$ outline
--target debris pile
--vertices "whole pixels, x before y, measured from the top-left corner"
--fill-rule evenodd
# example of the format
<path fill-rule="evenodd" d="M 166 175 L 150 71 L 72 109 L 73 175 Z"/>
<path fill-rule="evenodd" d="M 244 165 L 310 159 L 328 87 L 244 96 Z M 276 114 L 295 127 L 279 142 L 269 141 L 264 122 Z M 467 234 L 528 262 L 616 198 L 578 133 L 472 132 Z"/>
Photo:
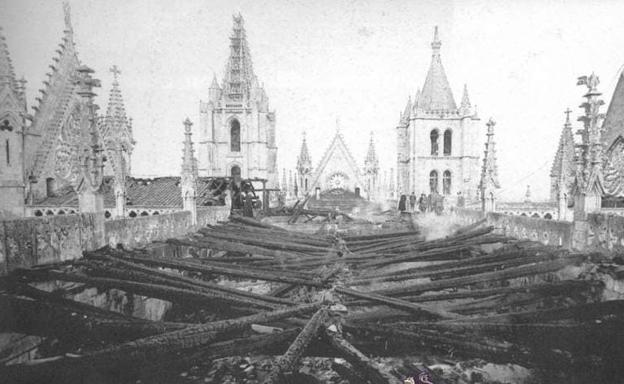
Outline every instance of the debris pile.
<path fill-rule="evenodd" d="M 140 382 L 323 383 L 401 383 L 408 378 L 424 375 L 433 383 L 489 382 L 483 367 L 495 365 L 528 371 L 540 382 L 607 382 L 623 373 L 624 300 L 603 300 L 604 283 L 594 271 L 608 259 L 598 254 L 582 254 L 498 235 L 482 222 L 462 228 L 443 238 L 426 241 L 420 232 L 406 225 L 402 231 L 353 235 L 304 234 L 245 217 L 232 216 L 229 222 L 204 228 L 185 238 L 166 240 L 171 249 L 186 250 L 190 257 L 158 256 L 146 249 L 133 250 L 104 248 L 86 255 L 82 260 L 13 271 L 0 292 L 0 331 L 40 337 L 36 358 L 25 363 L 5 358 L 0 367 L 0 381 L 32 383 L 43 382 Z M 102 291 L 119 290 L 131 295 L 163 300 L 174 306 L 161 321 L 152 321 L 73 300 L 71 295 L 92 287 Z M 248 281 L 263 281 L 263 289 L 249 289 Z M 48 289 L 51 281 L 58 290 Z"/>

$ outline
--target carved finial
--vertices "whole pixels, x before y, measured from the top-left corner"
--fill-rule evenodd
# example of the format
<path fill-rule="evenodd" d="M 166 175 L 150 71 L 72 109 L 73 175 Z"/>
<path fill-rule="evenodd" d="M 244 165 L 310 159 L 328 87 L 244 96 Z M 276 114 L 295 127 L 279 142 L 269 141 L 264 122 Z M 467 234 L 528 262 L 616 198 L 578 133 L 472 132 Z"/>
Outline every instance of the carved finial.
<path fill-rule="evenodd" d="M 598 93 L 597 88 L 600 83 L 599 77 L 593 72 L 592 73 L 592 74 L 588 76 L 582 76 L 578 77 L 577 85 L 585 85 L 588 89 L 588 94 L 593 94 L 600 95 L 600 93 Z"/>
<path fill-rule="evenodd" d="M 493 135 L 494 125 L 495 127 L 496 123 L 491 117 L 486 124 L 488 128 L 488 135 Z"/>
<path fill-rule="evenodd" d="M 441 42 L 439 38 L 438 27 L 439 26 L 435 26 L 434 31 L 434 36 L 433 40 L 431 44 L 432 50 L 433 48 L 433 53 L 434 55 L 439 54 L 439 51 L 441 46 Z"/>
<path fill-rule="evenodd" d="M 112 74 L 113 72 L 114 82 L 114 83 L 118 83 L 118 75 L 122 74 L 121 73 L 121 70 L 116 66 L 118 65 L 113 65 L 109 70 Z"/>
<path fill-rule="evenodd" d="M 185 127 L 185 131 L 186 133 L 190 133 L 191 132 L 191 128 L 193 124 L 189 118 L 187 117 L 183 122 L 183 123 Z"/>
<path fill-rule="evenodd" d="M 570 115 L 572 112 L 569 107 L 563 112 L 566 114 L 566 120 L 565 124 L 567 125 L 571 124 L 570 121 Z"/>
<path fill-rule="evenodd" d="M 69 3 L 64 1 L 63 5 L 64 17 L 65 27 L 66 31 L 72 32 L 73 30 L 71 23 L 71 8 Z"/>

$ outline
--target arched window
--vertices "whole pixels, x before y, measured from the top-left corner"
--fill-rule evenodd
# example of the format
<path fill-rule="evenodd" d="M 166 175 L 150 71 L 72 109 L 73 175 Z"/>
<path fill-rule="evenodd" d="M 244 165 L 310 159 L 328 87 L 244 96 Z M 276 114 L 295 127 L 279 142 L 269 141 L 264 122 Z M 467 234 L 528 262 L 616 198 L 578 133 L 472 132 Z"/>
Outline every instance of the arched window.
<path fill-rule="evenodd" d="M 46 181 L 46 196 L 49 197 L 53 196 L 55 193 L 56 187 L 56 183 L 54 178 L 47 178 Z"/>
<path fill-rule="evenodd" d="M 438 143 L 439 133 L 437 129 L 433 129 L 430 134 L 431 146 L 431 155 L 433 156 L 437 156 L 438 154 Z"/>
<path fill-rule="evenodd" d="M 55 214 L 54 213 L 52 210 L 47 210 L 46 213 L 47 216 L 51 216 Z"/>
<path fill-rule="evenodd" d="M 451 173 L 449 170 L 445 170 L 443 174 L 443 194 L 446 195 L 450 195 L 451 191 Z"/>
<path fill-rule="evenodd" d="M 240 135 L 240 124 L 238 120 L 235 119 L 231 121 L 230 137 L 231 145 L 231 152 L 240 152 L 241 148 Z"/>
<path fill-rule="evenodd" d="M 111 212 L 109 211 L 105 211 L 105 215 L 104 213 L 105 218 L 107 218 L 107 219 L 111 217 Z"/>
<path fill-rule="evenodd" d="M 240 178 L 241 174 L 241 170 L 239 166 L 235 165 L 231 167 L 231 176 L 234 178 Z"/>
<path fill-rule="evenodd" d="M 5 143 L 6 149 L 6 162 L 7 166 L 10 166 L 10 158 L 11 160 L 10 153 L 10 146 L 9 141 L 7 138 Z"/>
<path fill-rule="evenodd" d="M 304 180 L 305 187 L 305 191 L 309 190 L 308 189 L 308 180 L 306 177 Z"/>
<path fill-rule="evenodd" d="M 129 217 L 133 218 L 137 217 L 137 213 L 134 211 L 130 211 L 129 216 Z"/>
<path fill-rule="evenodd" d="M 433 193 L 437 192 L 438 190 L 438 175 L 437 171 L 434 170 L 430 172 L 430 192 Z"/>
<path fill-rule="evenodd" d="M 144 212 L 141 212 L 140 216 L 149 216 L 149 213 L 146 211 L 142 211 Z"/>
<path fill-rule="evenodd" d="M 448 128 L 444 133 L 444 144 L 443 153 L 446 157 L 451 155 L 452 145 L 452 131 Z"/>
<path fill-rule="evenodd" d="M 43 216 L 43 212 L 40 210 L 36 210 L 34 214 L 36 216 Z"/>

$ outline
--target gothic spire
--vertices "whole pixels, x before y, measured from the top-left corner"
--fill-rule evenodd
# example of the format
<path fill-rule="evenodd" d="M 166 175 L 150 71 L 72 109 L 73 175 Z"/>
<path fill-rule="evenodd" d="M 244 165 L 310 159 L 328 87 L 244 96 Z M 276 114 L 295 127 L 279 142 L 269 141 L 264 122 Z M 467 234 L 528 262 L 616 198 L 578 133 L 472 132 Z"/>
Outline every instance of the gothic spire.
<path fill-rule="evenodd" d="M 216 74 L 213 73 L 213 78 L 210 87 L 210 89 L 220 89 L 216 75 Z"/>
<path fill-rule="evenodd" d="M 487 139 L 485 145 L 484 155 L 479 188 L 484 195 L 486 191 L 500 188 L 500 184 L 498 178 L 498 173 L 496 161 L 496 155 L 494 137 L 494 129 L 495 123 L 491 118 L 487 124 L 488 129 L 487 132 Z"/>
<path fill-rule="evenodd" d="M 465 111 L 469 111 L 471 107 L 471 104 L 469 98 L 467 84 L 464 84 L 464 86 L 461 104 L 461 109 Z"/>
<path fill-rule="evenodd" d="M 113 135 L 120 139 L 123 135 L 129 142 L 134 142 L 132 135 L 132 128 L 126 114 L 125 107 L 121 91 L 119 85 L 119 76 L 121 72 L 116 65 L 113 65 L 110 70 L 113 75 L 112 87 L 110 91 L 108 104 L 106 114 L 106 122 L 107 128 L 103 136 Z"/>
<path fill-rule="evenodd" d="M 303 133 L 303 138 L 300 153 L 297 160 L 297 169 L 300 174 L 307 173 L 306 170 L 309 172 L 311 170 L 312 164 L 311 158 L 308 149 L 306 138 L 306 132 Z"/>
<path fill-rule="evenodd" d="M 246 37 L 246 32 L 244 28 L 244 21 L 242 16 L 239 14 L 233 16 L 233 31 L 230 40 L 230 55 L 226 67 L 225 77 L 223 83 L 225 93 L 233 100 L 242 100 L 249 97 L 251 88 L 257 83 L 252 64 L 251 56 Z"/>
<path fill-rule="evenodd" d="M 183 122 L 185 129 L 184 135 L 185 135 L 183 151 L 182 164 L 181 182 L 183 186 L 191 186 L 195 187 L 198 177 L 198 173 L 197 162 L 194 153 L 193 143 L 191 138 L 192 134 L 191 130 L 193 124 L 188 117 Z"/>
<path fill-rule="evenodd" d="M 374 137 L 373 132 L 371 132 L 370 137 L 369 145 L 367 153 L 365 160 L 365 168 L 368 170 L 377 171 L 379 167 L 378 159 L 376 153 L 374 142 Z"/>
<path fill-rule="evenodd" d="M 566 118 L 560 137 L 560 139 L 551 170 L 551 177 L 559 188 L 563 187 L 559 183 L 565 183 L 569 188 L 575 174 L 574 151 L 574 136 L 570 119 L 570 114 L 572 111 L 568 108 L 565 112 Z M 553 199 L 557 196 L 553 194 Z M 554 193 L 559 191 L 550 191 Z"/>
<path fill-rule="evenodd" d="M 440 52 L 441 43 L 438 32 L 438 27 L 436 26 L 434 32 L 434 38 L 431 44 L 432 50 L 432 58 L 425 82 L 423 86 L 419 106 L 426 111 L 456 111 L 457 107 L 449 84 L 441 61 Z"/>

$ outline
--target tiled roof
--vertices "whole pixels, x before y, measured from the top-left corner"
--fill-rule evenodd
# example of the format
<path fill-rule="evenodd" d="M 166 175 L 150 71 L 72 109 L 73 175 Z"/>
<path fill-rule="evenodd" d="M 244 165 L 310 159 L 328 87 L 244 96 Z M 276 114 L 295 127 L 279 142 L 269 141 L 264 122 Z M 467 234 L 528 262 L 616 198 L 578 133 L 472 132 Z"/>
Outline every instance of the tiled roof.
<path fill-rule="evenodd" d="M 127 200 L 127 206 L 158 208 L 182 208 L 182 199 L 180 185 L 180 177 L 159 177 L 150 179 L 128 178 L 126 186 Z M 53 207 L 57 206 L 70 207 L 78 207 L 78 197 L 72 187 L 68 185 L 58 190 L 54 195 L 35 202 L 32 206 L 40 206 Z M 198 205 L 202 206 L 211 205 L 219 205 L 218 199 L 213 195 L 218 183 L 214 178 L 200 177 L 198 181 Z M 108 177 L 103 181 L 104 203 L 105 208 L 115 208 L 115 200 L 113 192 L 113 177 Z"/>

